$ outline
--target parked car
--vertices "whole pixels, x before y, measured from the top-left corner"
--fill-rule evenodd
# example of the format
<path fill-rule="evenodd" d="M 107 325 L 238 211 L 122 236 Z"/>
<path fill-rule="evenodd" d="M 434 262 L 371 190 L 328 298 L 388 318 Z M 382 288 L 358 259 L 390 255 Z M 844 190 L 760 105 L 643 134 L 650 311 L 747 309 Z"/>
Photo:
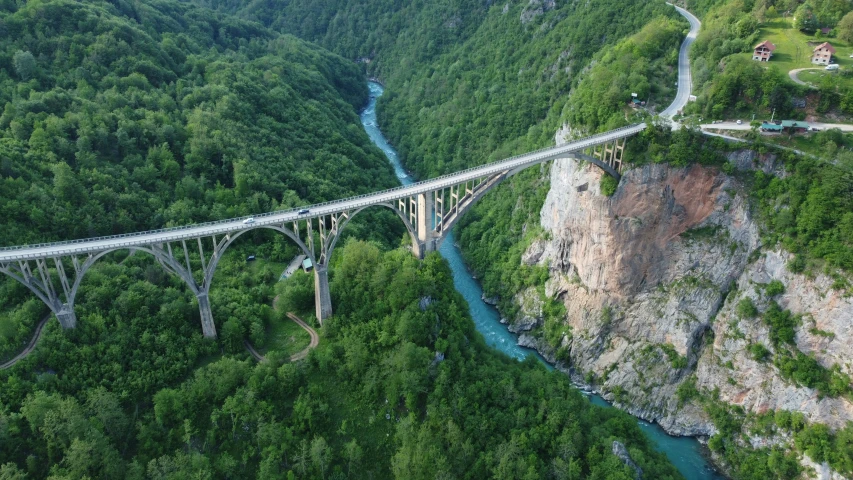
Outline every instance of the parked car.
<path fill-rule="evenodd" d="M 255 255 L 249 255 L 246 260 L 247 262 L 251 262 L 256 260 L 256 259 Z"/>
<path fill-rule="evenodd" d="M 825 67 L 825 70 L 829 70 L 832 71 L 840 69 L 838 64 L 830 64 Z"/>
<path fill-rule="evenodd" d="M 246 225 L 255 223 L 255 219 L 252 217 L 248 217 L 250 218 L 245 219 L 242 223 Z"/>
<path fill-rule="evenodd" d="M 301 215 L 308 214 L 310 210 L 308 209 L 303 209 L 298 212 L 298 215 Z"/>

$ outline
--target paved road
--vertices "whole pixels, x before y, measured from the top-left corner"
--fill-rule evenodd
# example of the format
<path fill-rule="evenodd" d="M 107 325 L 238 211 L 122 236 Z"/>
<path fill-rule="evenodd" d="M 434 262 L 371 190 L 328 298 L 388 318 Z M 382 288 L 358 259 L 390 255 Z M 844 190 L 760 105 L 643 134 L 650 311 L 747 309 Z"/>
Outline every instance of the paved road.
<path fill-rule="evenodd" d="M 748 122 L 744 120 L 741 125 L 736 124 L 736 122 L 725 122 L 714 124 L 704 124 L 700 125 L 700 129 L 736 130 L 743 131 L 748 131 L 752 129 Z M 839 129 L 844 132 L 853 132 L 853 124 L 841 124 L 817 122 L 805 122 L 811 127 L 817 128 L 820 130 L 825 130 L 835 128 Z"/>
<path fill-rule="evenodd" d="M 297 269 L 301 267 L 303 261 L 307 256 L 303 254 L 295 256 L 285 270 L 280 276 L 280 280 L 288 278 L 295 273 Z"/>
<path fill-rule="evenodd" d="M 825 70 L 822 68 L 801 68 L 797 69 L 789 70 L 789 78 L 796 83 L 813 88 L 817 88 L 811 84 L 801 80 L 798 78 L 798 74 L 803 71 L 810 70 Z"/>
<path fill-rule="evenodd" d="M 424 181 L 383 191 L 340 200 L 302 207 L 287 211 L 255 215 L 254 224 L 243 224 L 244 217 L 162 230 L 47 244 L 0 248 L 0 262 L 84 254 L 116 249 L 165 243 L 223 234 L 264 225 L 273 225 L 292 222 L 296 220 L 323 216 L 409 197 L 453 186 L 499 173 L 526 167 L 563 157 L 567 154 L 634 135 L 645 129 L 645 123 L 640 123 L 584 138 L 562 145 L 520 155 L 474 168 Z M 304 215 L 297 213 L 303 209 L 309 209 L 309 213 Z"/>
<path fill-rule="evenodd" d="M 256 215 L 254 224 L 243 224 L 244 217 L 182 227 L 114 236 L 35 245 L 0 248 L 0 262 L 86 254 L 121 248 L 159 244 L 223 234 L 260 226 L 287 223 L 301 219 L 318 217 L 409 197 L 437 190 L 502 172 L 526 167 L 563 157 L 567 154 L 634 135 L 645 129 L 645 122 L 617 129 L 570 142 L 566 144 L 520 155 L 474 168 L 409 185 L 370 194 L 283 211 Z M 679 83 L 675 101 L 661 113 L 661 117 L 671 117 L 688 102 L 692 86 L 692 81 L 689 66 L 689 48 L 695 39 L 701 24 L 697 18 L 682 8 L 673 7 L 690 22 L 690 30 L 682 44 L 679 55 Z M 309 214 L 299 215 L 299 210 L 308 209 Z"/>
<path fill-rule="evenodd" d="M 47 322 L 54 314 L 50 313 L 42 319 L 37 326 L 34 334 L 27 347 L 16 356 L 10 360 L 0 365 L 0 369 L 8 369 L 30 354 L 37 344 L 40 339 L 43 328 Z"/>
<path fill-rule="evenodd" d="M 670 118 L 684 108 L 688 102 L 692 91 L 692 78 L 690 70 L 689 55 L 689 51 L 690 47 L 695 40 L 701 27 L 701 23 L 694 15 L 682 8 L 673 5 L 678 12 L 687 19 L 690 24 L 690 30 L 681 45 L 679 53 L 678 67 L 679 71 L 678 78 L 678 87 L 676 96 L 673 102 L 659 116 Z"/>

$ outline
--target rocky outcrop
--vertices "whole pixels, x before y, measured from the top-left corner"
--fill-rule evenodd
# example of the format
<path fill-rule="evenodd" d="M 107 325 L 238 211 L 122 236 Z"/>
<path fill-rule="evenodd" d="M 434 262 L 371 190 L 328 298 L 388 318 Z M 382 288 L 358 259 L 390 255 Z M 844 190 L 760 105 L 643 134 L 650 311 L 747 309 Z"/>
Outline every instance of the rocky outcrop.
<path fill-rule="evenodd" d="M 548 11 L 553 10 L 556 6 L 555 0 L 529 0 L 529 2 L 523 9 L 520 18 L 522 24 L 528 23 L 537 17 Z"/>
<path fill-rule="evenodd" d="M 599 193 L 600 169 L 572 160 L 558 160 L 551 166 L 551 189 L 539 216 L 546 237 L 532 243 L 522 257 L 522 263 L 548 265 L 550 273 L 545 295 L 562 300 L 567 310 L 565 322 L 573 334 L 567 346 L 576 381 L 592 376 L 608 400 L 639 417 L 660 423 L 668 432 L 680 435 L 710 436 L 716 429 L 701 406 L 679 400 L 678 388 L 687 381 L 706 391 L 719 390 L 719 399 L 753 412 L 783 409 L 802 412 L 811 422 L 822 422 L 835 429 L 853 419 L 853 405 L 846 398 L 830 398 L 783 378 L 772 362 L 755 361 L 747 348 L 759 342 L 771 349 L 768 327 L 760 317 L 741 319 L 735 309 L 739 301 L 749 297 L 761 312 L 771 303 L 761 286 L 778 279 L 786 290 L 772 300 L 804 318 L 796 328 L 796 347 L 828 368 L 837 365 L 847 374 L 853 374 L 851 354 L 853 347 L 853 299 L 832 288 L 833 280 L 822 273 L 812 277 L 791 273 L 786 266 L 791 257 L 786 252 L 763 248 L 743 184 L 718 169 L 696 165 L 680 168 L 652 164 L 624 171 L 617 193 L 608 198 Z M 522 292 L 514 298 L 522 313 L 509 323 L 526 326 L 520 341 L 529 346 L 548 350 L 536 328 L 537 306 Z M 771 174 L 784 175 L 775 156 L 743 151 L 729 153 L 729 161 L 739 170 L 758 169 Z"/>
<path fill-rule="evenodd" d="M 643 472 L 641 468 L 634 462 L 629 453 L 626 447 L 621 442 L 617 441 L 613 441 L 612 446 L 612 453 L 618 457 L 623 463 L 635 471 L 635 479 L 639 480 L 643 477 Z"/>

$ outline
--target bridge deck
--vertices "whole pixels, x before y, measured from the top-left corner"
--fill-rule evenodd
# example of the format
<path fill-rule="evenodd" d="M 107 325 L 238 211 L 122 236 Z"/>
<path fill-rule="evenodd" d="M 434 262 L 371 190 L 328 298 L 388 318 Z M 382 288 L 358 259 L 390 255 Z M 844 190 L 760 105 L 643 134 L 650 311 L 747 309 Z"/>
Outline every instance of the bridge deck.
<path fill-rule="evenodd" d="M 266 225 L 279 225 L 302 219 L 313 218 L 353 210 L 361 207 L 388 202 L 438 190 L 505 171 L 510 171 L 563 157 L 567 154 L 634 135 L 645 129 L 646 125 L 641 123 L 580 139 L 560 146 L 547 148 L 409 185 L 340 200 L 296 208 L 291 210 L 255 215 L 255 224 L 243 224 L 244 217 L 213 222 L 152 231 L 43 244 L 0 248 L 0 262 L 85 254 L 120 248 L 124 248 L 172 242 L 223 234 Z M 306 208 L 310 210 L 309 214 L 299 215 L 298 211 Z"/>

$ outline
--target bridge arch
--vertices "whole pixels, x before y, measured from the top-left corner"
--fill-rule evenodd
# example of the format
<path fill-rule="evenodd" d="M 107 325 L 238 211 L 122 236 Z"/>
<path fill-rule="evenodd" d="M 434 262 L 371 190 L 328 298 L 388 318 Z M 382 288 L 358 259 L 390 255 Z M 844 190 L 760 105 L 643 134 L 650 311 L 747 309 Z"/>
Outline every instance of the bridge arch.
<path fill-rule="evenodd" d="M 411 222 L 406 218 L 405 214 L 395 207 L 392 203 L 385 202 L 364 206 L 352 211 L 342 223 L 338 227 L 338 233 L 330 238 L 326 247 L 326 261 L 328 262 L 340 237 L 343 230 L 353 218 L 357 214 L 368 208 L 380 206 L 391 209 L 402 221 L 409 235 L 413 245 L 417 245 L 418 239 L 417 233 Z"/>
<path fill-rule="evenodd" d="M 258 226 L 241 230 L 227 236 L 218 242 L 214 254 L 209 263 L 204 270 L 204 278 L 201 286 L 208 292 L 213 278 L 213 277 L 219 262 L 225 252 L 237 238 L 248 232 L 263 229 L 272 230 L 283 234 L 295 242 L 297 246 L 312 262 L 312 264 L 316 264 L 315 256 L 304 242 L 292 231 L 288 229 L 274 225 L 258 225 Z"/>

